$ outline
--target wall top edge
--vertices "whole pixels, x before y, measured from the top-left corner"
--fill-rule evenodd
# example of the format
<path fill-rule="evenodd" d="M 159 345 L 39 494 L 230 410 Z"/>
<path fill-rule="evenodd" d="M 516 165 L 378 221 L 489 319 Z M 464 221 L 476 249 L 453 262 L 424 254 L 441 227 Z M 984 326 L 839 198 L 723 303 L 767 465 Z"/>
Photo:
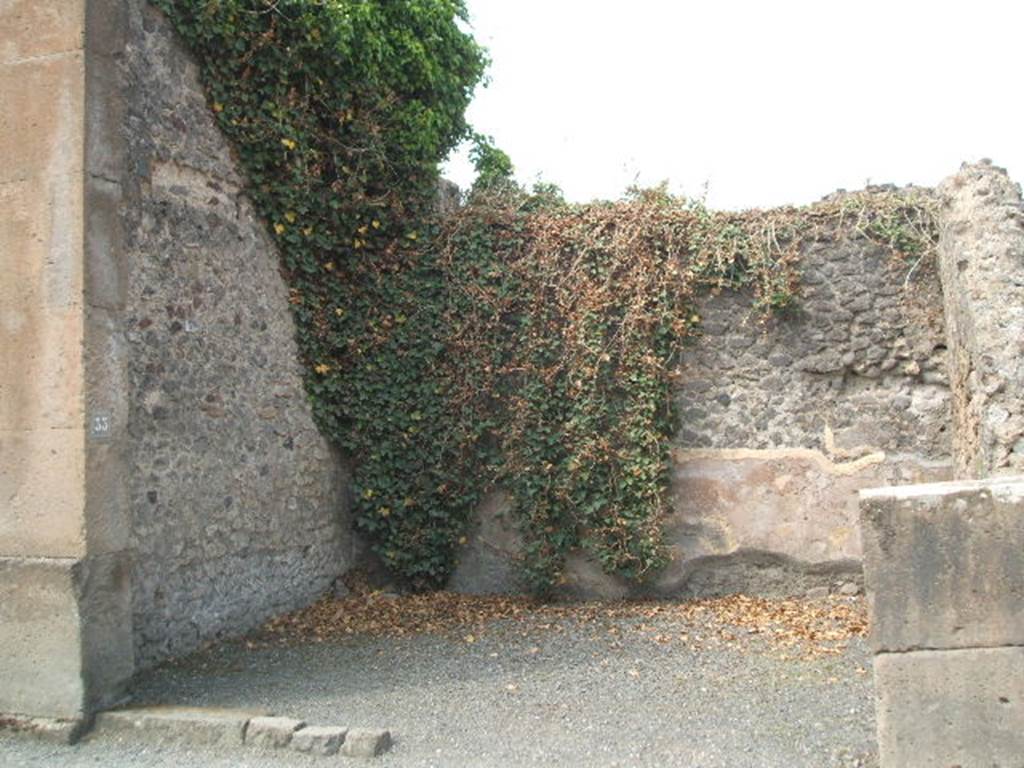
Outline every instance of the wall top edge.
<path fill-rule="evenodd" d="M 992 477 L 974 480 L 961 480 L 903 486 L 893 486 L 859 490 L 860 501 L 894 500 L 898 501 L 940 497 L 972 492 L 987 491 L 995 497 L 1010 500 L 1018 499 L 1024 501 L 1024 475 Z"/>

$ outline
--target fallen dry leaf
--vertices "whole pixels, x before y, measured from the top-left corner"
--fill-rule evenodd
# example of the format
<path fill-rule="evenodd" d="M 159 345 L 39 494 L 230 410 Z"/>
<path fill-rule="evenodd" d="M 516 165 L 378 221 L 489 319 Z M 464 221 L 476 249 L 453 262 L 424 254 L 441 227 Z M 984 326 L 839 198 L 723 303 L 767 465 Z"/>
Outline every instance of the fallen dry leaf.
<path fill-rule="evenodd" d="M 841 654 L 851 638 L 866 636 L 869 627 L 863 598 L 831 598 L 827 600 L 777 599 L 737 595 L 680 602 L 644 600 L 632 601 L 595 601 L 572 603 L 543 603 L 526 596 L 478 596 L 442 592 L 397 595 L 357 589 L 344 598 L 326 597 L 306 609 L 272 619 L 249 643 L 323 641 L 364 636 L 400 637 L 425 634 L 448 635 L 472 644 L 496 622 L 517 622 L 522 637 L 548 632 L 563 632 L 570 623 L 602 635 L 613 649 L 621 647 L 620 638 L 637 633 L 661 644 L 676 643 L 691 650 L 725 646 L 744 647 L 757 642 L 788 658 Z M 531 646 L 529 653 L 537 653 L 540 646 Z"/>

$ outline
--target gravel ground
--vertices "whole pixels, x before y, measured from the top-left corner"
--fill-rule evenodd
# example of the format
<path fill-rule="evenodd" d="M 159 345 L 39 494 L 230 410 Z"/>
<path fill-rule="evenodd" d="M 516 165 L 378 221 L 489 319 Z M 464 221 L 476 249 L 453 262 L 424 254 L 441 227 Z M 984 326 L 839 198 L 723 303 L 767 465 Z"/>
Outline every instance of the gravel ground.
<path fill-rule="evenodd" d="M 151 672 L 137 683 L 135 702 L 265 708 L 314 723 L 390 728 L 397 742 L 390 753 L 370 764 L 384 768 L 443 766 L 684 766 L 688 768 L 841 768 L 876 765 L 870 660 L 864 639 L 854 636 L 844 652 L 807 658 L 745 629 L 725 633 L 711 620 L 682 621 L 669 615 L 643 618 L 616 616 L 579 623 L 563 617 L 544 625 L 502 619 L 466 635 L 364 636 L 291 645 L 229 642 Z M 265 756 L 242 748 L 232 752 L 158 745 L 96 736 L 72 747 L 50 745 L 0 731 L 0 766 L 220 768 L 230 766 L 323 766 L 341 758 L 313 758 L 284 751 Z"/>

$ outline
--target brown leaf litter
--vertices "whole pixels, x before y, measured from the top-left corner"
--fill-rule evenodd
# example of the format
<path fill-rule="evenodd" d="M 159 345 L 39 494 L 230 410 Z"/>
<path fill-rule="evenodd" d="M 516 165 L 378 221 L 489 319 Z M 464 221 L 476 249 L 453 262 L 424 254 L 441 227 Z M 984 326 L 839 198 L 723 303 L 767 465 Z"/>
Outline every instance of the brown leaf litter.
<path fill-rule="evenodd" d="M 852 638 L 867 636 L 868 624 L 863 598 L 831 597 L 826 599 L 770 598 L 736 595 L 679 602 L 656 600 L 564 602 L 545 603 L 526 596 L 466 595 L 443 591 L 419 594 L 393 594 L 363 587 L 342 598 L 325 597 L 310 607 L 270 620 L 249 644 L 268 642 L 316 642 L 337 641 L 361 636 L 398 638 L 426 634 L 450 637 L 452 641 L 473 644 L 500 625 L 525 637 L 540 633 L 561 633 L 571 626 L 586 627 L 604 633 L 614 644 L 637 634 L 665 647 L 680 644 L 697 650 L 725 646 L 746 650 L 755 648 L 801 658 L 841 654 Z"/>

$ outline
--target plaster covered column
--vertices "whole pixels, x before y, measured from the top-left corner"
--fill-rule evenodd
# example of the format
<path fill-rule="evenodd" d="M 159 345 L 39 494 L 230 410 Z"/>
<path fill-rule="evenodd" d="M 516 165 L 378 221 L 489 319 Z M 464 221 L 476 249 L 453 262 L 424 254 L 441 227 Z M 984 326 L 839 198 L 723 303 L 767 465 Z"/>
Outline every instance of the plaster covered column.
<path fill-rule="evenodd" d="M 128 538 L 126 476 L 120 439 L 125 419 L 122 354 L 111 328 L 124 292 L 116 211 L 120 189 L 119 98 L 111 77 L 123 47 L 123 8 L 120 0 L 0 0 L 0 257 L 0 714 L 77 722 L 119 698 L 133 670 L 130 577 L 125 551 Z"/>

